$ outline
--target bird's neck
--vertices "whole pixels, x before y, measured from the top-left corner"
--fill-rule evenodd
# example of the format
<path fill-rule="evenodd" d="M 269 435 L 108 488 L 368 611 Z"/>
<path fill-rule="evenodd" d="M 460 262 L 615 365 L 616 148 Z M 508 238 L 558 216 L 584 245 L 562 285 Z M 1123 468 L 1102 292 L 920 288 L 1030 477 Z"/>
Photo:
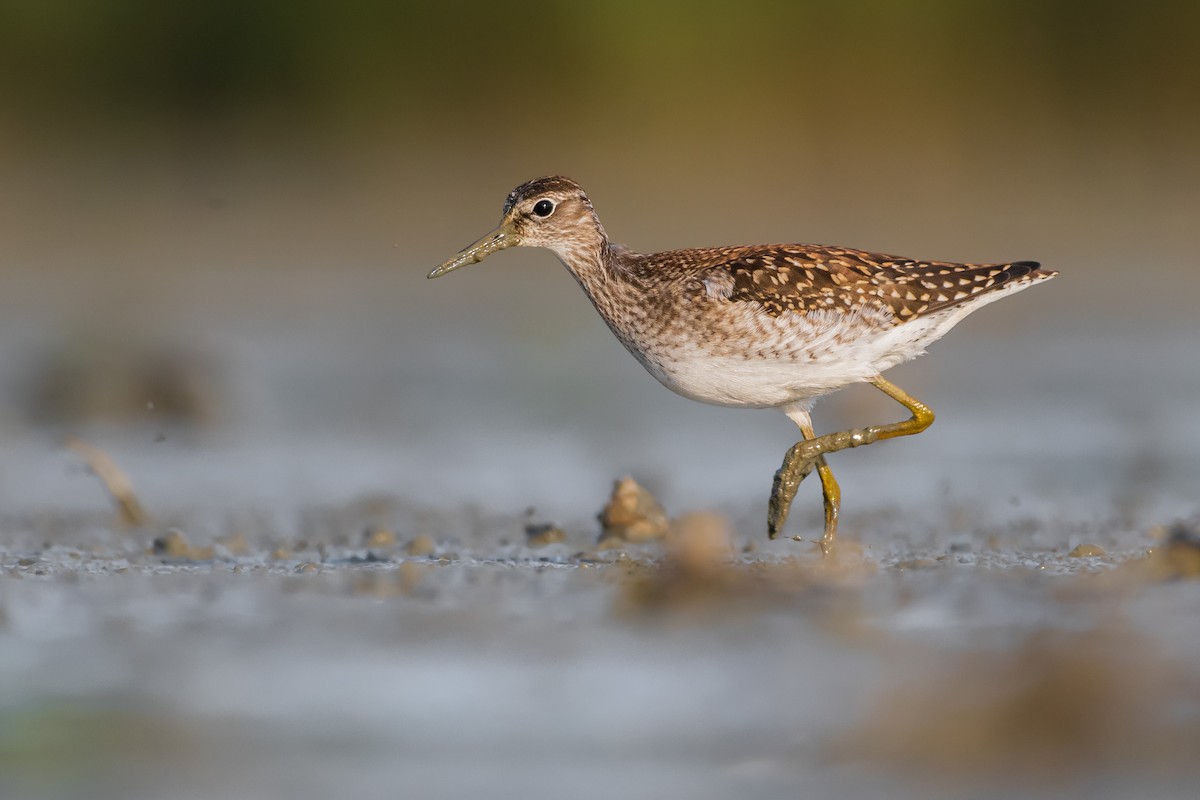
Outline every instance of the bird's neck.
<path fill-rule="evenodd" d="M 602 226 L 595 221 L 595 235 L 560 244 L 552 249 L 575 278 L 606 322 L 621 336 L 616 321 L 621 310 L 628 307 L 632 301 L 630 295 L 637 294 L 637 284 L 632 271 L 632 251 L 622 245 L 611 243 Z"/>
<path fill-rule="evenodd" d="M 587 227 L 583 235 L 561 241 L 550 247 L 588 294 L 594 298 L 616 282 L 623 282 L 627 277 L 628 269 L 622 259 L 622 255 L 629 252 L 627 248 L 611 243 L 606 232 L 598 219 L 592 217 L 586 222 Z"/>
<path fill-rule="evenodd" d="M 641 300 L 645 290 L 635 271 L 637 255 L 627 247 L 609 242 L 607 236 L 602 236 L 588 246 L 556 250 L 558 257 L 575 278 L 612 332 L 627 349 L 644 363 L 640 334 L 647 321 L 641 310 Z"/>

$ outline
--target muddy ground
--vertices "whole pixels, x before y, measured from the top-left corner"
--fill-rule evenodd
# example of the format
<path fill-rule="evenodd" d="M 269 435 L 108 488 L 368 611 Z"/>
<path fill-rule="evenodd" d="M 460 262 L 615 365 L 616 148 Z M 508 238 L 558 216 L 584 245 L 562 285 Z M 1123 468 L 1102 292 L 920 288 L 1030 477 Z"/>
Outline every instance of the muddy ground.
<path fill-rule="evenodd" d="M 1195 338 L 980 333 L 947 343 L 894 376 L 941 414 L 929 433 L 836 456 L 844 493 L 842 547 L 823 561 L 808 543 L 765 540 L 764 513 L 771 474 L 793 434 L 779 415 L 705 408 L 669 395 L 587 324 L 553 350 L 453 332 L 393 373 L 339 356 L 355 343 L 324 346 L 310 324 L 286 337 L 234 331 L 208 407 L 197 401 L 169 419 L 161 407 L 46 424 L 11 417 L 0 472 L 0 795 L 7 797 L 631 797 L 932 796 L 1191 797 L 1200 774 L 1200 588 L 1197 549 L 1200 428 L 1191 409 L 1199 388 L 1195 371 L 1162 369 L 1195 353 Z M 628 472 L 655 495 L 672 521 L 662 539 L 597 544 L 612 482 Z M 62 444 L 67 432 L 104 451 L 129 478 L 147 517 L 127 523 L 81 451 Z M 856 389 L 818 408 L 823 429 L 895 413 Z M 809 537 L 820 529 L 816 483 L 802 487 L 788 530 Z M 364 348 L 383 337 L 371 322 L 358 330 Z M 1151 340 L 1163 358 L 1138 358 Z M 225 413 L 228 396 L 251 398 Z M 1116 381 L 1107 364 L 1127 364 Z"/>

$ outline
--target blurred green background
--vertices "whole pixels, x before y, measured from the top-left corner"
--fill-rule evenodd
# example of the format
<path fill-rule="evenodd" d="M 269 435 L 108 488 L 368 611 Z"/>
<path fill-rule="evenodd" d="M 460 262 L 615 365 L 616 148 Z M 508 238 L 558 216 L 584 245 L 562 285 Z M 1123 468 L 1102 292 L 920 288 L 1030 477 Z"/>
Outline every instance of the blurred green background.
<path fill-rule="evenodd" d="M 155 289 L 188 268 L 335 266 L 343 277 L 369 267 L 405 268 L 438 260 L 492 223 L 505 192 L 520 181 L 554 170 L 572 175 L 588 187 L 615 237 L 641 248 L 784 239 L 829 241 L 939 258 L 1039 258 L 1070 269 L 1073 297 L 1092 294 L 1091 270 L 1115 279 L 1117 265 L 1143 278 L 1170 269 L 1190 276 L 1200 184 L 1200 5 L 1190 2 L 1124 3 L 948 0 L 757 3 L 608 2 L 599 4 L 388 2 L 296 3 L 274 0 L 177 2 L 6 2 L 0 33 L 0 136 L 6 270 L 151 271 L 137 276 Z M 1155 311 L 1160 294 L 1123 283 L 1108 298 Z M 275 286 L 246 287 L 269 300 Z"/>

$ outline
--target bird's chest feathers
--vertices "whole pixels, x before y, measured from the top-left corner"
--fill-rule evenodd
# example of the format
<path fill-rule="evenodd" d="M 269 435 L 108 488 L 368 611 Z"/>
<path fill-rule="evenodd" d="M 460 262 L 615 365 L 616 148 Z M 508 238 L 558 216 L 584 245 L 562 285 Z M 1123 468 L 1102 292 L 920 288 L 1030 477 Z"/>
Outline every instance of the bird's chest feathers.
<path fill-rule="evenodd" d="M 670 313 L 653 313 L 658 303 L 636 303 L 636 313 L 625 313 L 630 306 L 618 302 L 608 307 L 606 299 L 595 299 L 596 306 L 623 345 L 665 386 L 689 398 L 719 405 L 769 407 L 819 395 L 874 374 L 873 353 L 863 352 L 864 359 L 845 357 L 865 333 L 888 321 L 858 312 L 827 311 L 772 316 L 751 303 L 674 304 Z"/>

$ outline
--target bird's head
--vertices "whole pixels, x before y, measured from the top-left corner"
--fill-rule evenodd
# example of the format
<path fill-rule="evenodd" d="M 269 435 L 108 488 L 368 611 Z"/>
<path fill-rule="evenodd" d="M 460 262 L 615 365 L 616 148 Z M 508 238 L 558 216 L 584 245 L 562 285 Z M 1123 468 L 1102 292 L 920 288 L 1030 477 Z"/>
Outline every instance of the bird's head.
<path fill-rule="evenodd" d="M 532 180 L 514 189 L 506 198 L 500 223 L 494 230 L 430 272 L 428 278 L 436 278 L 461 267 L 480 262 L 492 253 L 515 246 L 545 247 L 552 250 L 565 260 L 580 251 L 595 247 L 597 243 L 605 241 L 605 236 L 586 193 L 572 180 L 558 175 Z"/>

